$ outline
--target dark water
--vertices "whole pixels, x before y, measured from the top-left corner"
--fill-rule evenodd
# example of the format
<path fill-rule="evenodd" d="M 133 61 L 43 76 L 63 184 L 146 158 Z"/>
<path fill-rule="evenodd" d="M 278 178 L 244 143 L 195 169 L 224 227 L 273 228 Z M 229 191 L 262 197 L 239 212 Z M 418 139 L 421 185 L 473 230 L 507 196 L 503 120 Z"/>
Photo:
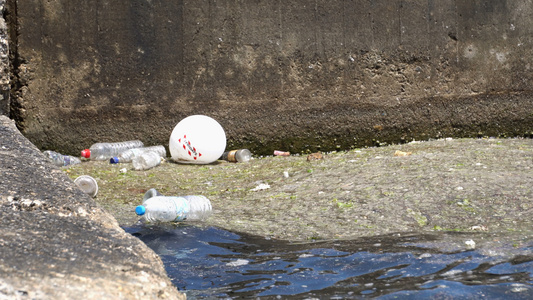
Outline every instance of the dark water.
<path fill-rule="evenodd" d="M 391 235 L 348 241 L 327 241 L 297 244 L 234 233 L 211 227 L 204 228 L 186 225 L 163 227 L 134 227 L 125 229 L 140 239 L 161 256 L 172 282 L 191 299 L 233 298 L 298 299 L 357 299 L 364 298 L 399 299 L 533 299 L 533 241 L 526 242 L 509 253 L 504 249 L 485 250 L 464 250 L 445 247 L 436 235 Z"/>

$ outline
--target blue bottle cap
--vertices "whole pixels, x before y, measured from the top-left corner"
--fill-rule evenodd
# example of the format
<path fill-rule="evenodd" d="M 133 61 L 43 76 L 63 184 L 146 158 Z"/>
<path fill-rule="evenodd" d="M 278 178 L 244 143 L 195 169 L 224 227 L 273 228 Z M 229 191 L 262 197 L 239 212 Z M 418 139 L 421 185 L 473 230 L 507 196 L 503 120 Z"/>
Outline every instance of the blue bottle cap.
<path fill-rule="evenodd" d="M 119 158 L 117 157 L 113 157 L 110 159 L 110 163 L 113 164 L 115 164 L 119 163 Z"/>
<path fill-rule="evenodd" d="M 135 211 L 137 215 L 141 216 L 145 214 L 146 210 L 144 206 L 142 205 L 140 205 L 136 207 Z"/>

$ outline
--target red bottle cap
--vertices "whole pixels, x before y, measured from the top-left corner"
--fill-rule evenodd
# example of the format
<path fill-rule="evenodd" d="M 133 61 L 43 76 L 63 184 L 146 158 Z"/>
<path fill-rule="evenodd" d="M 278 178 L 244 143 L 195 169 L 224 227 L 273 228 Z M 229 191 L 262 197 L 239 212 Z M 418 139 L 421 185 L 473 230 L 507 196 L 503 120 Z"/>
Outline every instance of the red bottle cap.
<path fill-rule="evenodd" d="M 85 149 L 81 151 L 81 156 L 85 158 L 90 158 L 90 149 Z"/>

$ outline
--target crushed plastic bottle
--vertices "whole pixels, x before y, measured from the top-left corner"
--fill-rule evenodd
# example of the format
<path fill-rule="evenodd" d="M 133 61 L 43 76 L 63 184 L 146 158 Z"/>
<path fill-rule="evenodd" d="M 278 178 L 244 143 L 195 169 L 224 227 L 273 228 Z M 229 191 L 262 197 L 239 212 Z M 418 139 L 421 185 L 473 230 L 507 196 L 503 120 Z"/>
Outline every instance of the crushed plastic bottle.
<path fill-rule="evenodd" d="M 158 153 L 163 158 L 167 156 L 167 153 L 165 147 L 161 145 L 157 145 L 159 146 L 154 146 L 139 148 L 134 148 L 123 151 L 117 156 L 113 157 L 110 159 L 110 163 L 114 164 L 121 163 L 127 163 L 131 162 L 134 158 L 139 156 L 146 152 L 150 151 Z"/>
<path fill-rule="evenodd" d="M 76 157 L 68 155 L 64 155 L 55 151 L 47 150 L 42 152 L 55 166 L 61 167 L 73 165 L 81 163 L 80 159 Z"/>
<path fill-rule="evenodd" d="M 145 146 L 141 141 L 137 140 L 132 140 L 134 141 L 129 141 L 113 143 L 98 143 L 94 144 L 88 149 L 81 151 L 81 156 L 85 158 L 89 158 L 93 160 L 107 160 L 113 157 L 126 150 L 134 148 L 141 148 Z"/>
<path fill-rule="evenodd" d="M 145 200 L 142 205 L 137 206 L 135 210 L 136 214 L 143 217 L 144 221 L 156 223 L 159 222 L 164 222 L 205 220 L 212 212 L 212 207 L 210 201 L 205 196 L 197 195 L 192 195 L 181 197 L 173 196 L 154 196 Z"/>
<path fill-rule="evenodd" d="M 139 156 L 135 157 L 132 161 L 134 169 L 137 170 L 147 170 L 157 166 L 161 163 L 162 159 L 162 158 L 159 153 L 149 151 L 144 153 L 143 153 Z"/>
<path fill-rule="evenodd" d="M 247 149 L 238 149 L 240 150 L 235 150 L 224 152 L 221 159 L 231 162 L 237 162 L 241 163 L 250 161 L 252 157 L 252 153 Z"/>

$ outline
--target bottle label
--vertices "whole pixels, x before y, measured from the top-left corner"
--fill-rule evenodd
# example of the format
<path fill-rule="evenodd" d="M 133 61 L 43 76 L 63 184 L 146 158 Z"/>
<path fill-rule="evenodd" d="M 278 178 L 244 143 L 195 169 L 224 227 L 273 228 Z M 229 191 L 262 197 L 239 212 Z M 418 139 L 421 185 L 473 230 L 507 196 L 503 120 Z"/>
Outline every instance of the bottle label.
<path fill-rule="evenodd" d="M 230 162 L 237 162 L 237 160 L 235 156 L 238 150 L 231 150 L 233 151 L 229 151 L 227 156 L 227 160 Z"/>
<path fill-rule="evenodd" d="M 189 203 L 186 199 L 182 197 L 178 197 L 179 201 L 179 205 L 176 200 L 175 202 L 174 200 L 174 209 L 176 217 L 174 221 L 182 221 L 186 219 L 190 211 L 190 207 Z"/>

